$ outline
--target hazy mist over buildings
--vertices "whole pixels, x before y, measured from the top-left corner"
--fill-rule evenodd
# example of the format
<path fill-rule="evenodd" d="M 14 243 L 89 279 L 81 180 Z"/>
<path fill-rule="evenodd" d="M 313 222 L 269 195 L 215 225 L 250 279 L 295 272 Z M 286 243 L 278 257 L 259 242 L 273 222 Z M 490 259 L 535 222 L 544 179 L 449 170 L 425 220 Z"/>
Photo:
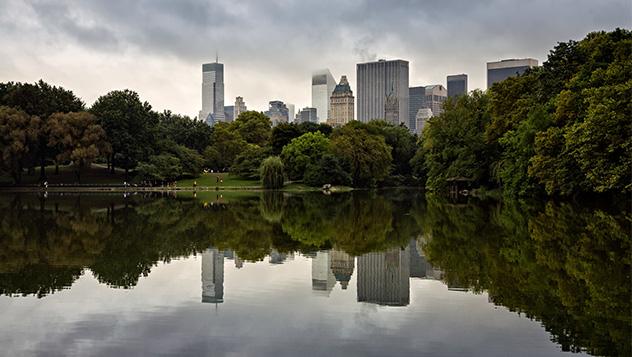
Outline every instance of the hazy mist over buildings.
<path fill-rule="evenodd" d="M 411 86 L 445 83 L 447 74 L 468 73 L 468 89 L 486 88 L 486 62 L 507 58 L 536 58 L 542 63 L 556 42 L 582 38 L 591 31 L 631 26 L 632 3 L 628 0 L 484 1 L 404 1 L 352 0 L 343 2 L 330 0 L 310 1 L 289 0 L 269 1 L 125 1 L 121 0 L 79 2 L 2 0 L 0 8 L 0 81 L 32 82 L 40 79 L 72 90 L 89 105 L 99 96 L 111 90 L 128 88 L 136 91 L 158 110 L 167 109 L 194 117 L 200 109 L 201 64 L 215 61 L 216 51 L 224 68 L 226 106 L 233 103 L 236 96 L 242 96 L 250 109 L 265 111 L 271 99 L 295 103 L 297 108 L 310 105 L 312 71 L 328 67 L 336 79 L 346 74 L 354 92 L 356 87 L 356 64 L 381 58 L 408 60 Z"/>

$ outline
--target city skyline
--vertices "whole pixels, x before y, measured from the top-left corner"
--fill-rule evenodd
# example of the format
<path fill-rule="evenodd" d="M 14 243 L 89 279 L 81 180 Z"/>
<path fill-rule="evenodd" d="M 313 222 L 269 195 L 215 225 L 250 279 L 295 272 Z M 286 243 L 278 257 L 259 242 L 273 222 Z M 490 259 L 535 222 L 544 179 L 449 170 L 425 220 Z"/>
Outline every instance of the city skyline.
<path fill-rule="evenodd" d="M 231 104 L 236 96 L 244 97 L 252 110 L 265 111 L 270 100 L 277 99 L 302 107 L 310 104 L 310 73 L 314 69 L 327 67 L 335 74 L 346 73 L 355 91 L 355 64 L 372 60 L 400 58 L 410 61 L 410 86 L 445 84 L 445 76 L 454 73 L 468 73 L 469 89 L 486 88 L 486 63 L 508 58 L 535 58 L 542 64 L 550 50 L 558 41 L 579 40 L 588 32 L 629 26 L 630 1 L 614 0 L 597 3 L 590 1 L 560 2 L 536 1 L 525 4 L 490 0 L 487 4 L 454 1 L 427 6 L 405 2 L 398 4 L 364 1 L 342 4 L 325 1 L 311 4 L 246 2 L 237 7 L 223 1 L 208 2 L 189 1 L 159 4 L 104 2 L 77 3 L 44 1 L 36 3 L 9 1 L 0 4 L 0 30 L 5 34 L 0 41 L 0 81 L 34 82 L 40 79 L 71 89 L 89 105 L 99 96 L 111 90 L 128 88 L 137 92 L 157 110 L 169 109 L 174 112 L 196 117 L 199 109 L 199 65 L 213 61 L 218 51 L 221 62 L 227 64 L 225 75 L 225 97 Z M 314 18 L 302 24 L 293 20 L 301 13 L 314 14 Z M 268 24 L 263 30 L 249 24 L 253 17 Z M 273 37 L 277 45 L 259 46 Z M 337 16 L 326 16 L 335 5 Z M 278 57 L 281 44 L 286 55 Z M 209 12 L 221 15 L 208 17 Z M 569 19 L 562 24 L 558 18 Z M 411 33 L 418 33 L 413 41 Z"/>

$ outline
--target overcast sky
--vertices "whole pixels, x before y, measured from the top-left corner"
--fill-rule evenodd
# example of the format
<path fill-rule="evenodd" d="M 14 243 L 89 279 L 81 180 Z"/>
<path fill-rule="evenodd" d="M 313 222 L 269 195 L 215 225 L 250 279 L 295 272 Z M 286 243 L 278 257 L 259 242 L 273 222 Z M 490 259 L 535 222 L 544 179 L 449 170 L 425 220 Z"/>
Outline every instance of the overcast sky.
<path fill-rule="evenodd" d="M 225 105 L 232 105 L 235 96 L 243 96 L 249 109 L 265 110 L 268 101 L 277 99 L 303 107 L 311 103 L 311 72 L 320 68 L 329 68 L 337 81 L 343 73 L 347 75 L 355 92 L 355 63 L 380 58 L 409 60 L 411 85 L 444 84 L 446 74 L 465 73 L 469 75 L 470 89 L 485 88 L 485 62 L 506 58 L 534 57 L 542 62 L 556 42 L 582 39 L 589 31 L 632 27 L 632 1 L 628 0 L 461 0 L 344 0 L 268 0 L 163 1 L 159 0 L 47 1 L 0 0 L 0 81 L 32 82 L 39 79 L 71 89 L 89 105 L 99 96 L 115 89 L 132 88 L 159 110 L 166 109 L 193 116 L 201 107 L 201 63 L 214 61 L 216 51 L 225 67 Z"/>

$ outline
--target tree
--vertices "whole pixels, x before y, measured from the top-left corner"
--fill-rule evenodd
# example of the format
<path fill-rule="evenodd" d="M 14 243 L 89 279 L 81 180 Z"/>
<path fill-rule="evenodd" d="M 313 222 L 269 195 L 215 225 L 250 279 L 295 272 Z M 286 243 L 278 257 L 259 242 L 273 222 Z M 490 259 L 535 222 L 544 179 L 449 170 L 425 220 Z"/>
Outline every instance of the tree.
<path fill-rule="evenodd" d="M 309 164 L 304 175 L 304 182 L 308 185 L 318 187 L 326 184 L 350 186 L 351 184 L 351 176 L 343 169 L 339 160 L 333 154 L 326 154 L 320 158 L 316 164 Z"/>
<path fill-rule="evenodd" d="M 231 170 L 234 174 L 245 178 L 258 180 L 260 177 L 260 166 L 264 159 L 270 156 L 270 148 L 263 148 L 253 144 L 248 144 L 245 149 L 236 157 L 232 165 Z"/>
<path fill-rule="evenodd" d="M 172 181 L 174 180 L 182 175 L 182 166 L 178 158 L 170 154 L 161 154 L 159 155 L 151 156 L 147 162 L 141 162 L 138 166 L 137 171 L 139 179 L 155 182 L 168 181 Z"/>
<path fill-rule="evenodd" d="M 261 167 L 261 171 L 260 175 L 263 186 L 267 189 L 279 189 L 283 187 L 285 174 L 284 171 L 284 167 L 283 163 L 279 157 L 275 156 L 272 156 L 267 158 L 262 162 Z"/>
<path fill-rule="evenodd" d="M 22 172 L 25 167 L 35 159 L 35 154 L 38 147 L 38 140 L 41 130 L 41 120 L 36 116 L 31 116 L 20 110 L 3 106 L 0 106 L 0 168 L 11 174 L 16 185 L 21 182 Z"/>
<path fill-rule="evenodd" d="M 380 135 L 385 139 L 386 144 L 392 148 L 393 165 L 392 174 L 397 175 L 411 175 L 410 161 L 416 153 L 417 147 L 416 143 L 417 139 L 416 135 L 412 133 L 409 129 L 402 125 L 397 126 L 385 121 L 374 120 L 367 123 L 367 129 L 370 133 Z"/>
<path fill-rule="evenodd" d="M 180 176 L 195 177 L 200 175 L 204 166 L 204 158 L 195 150 L 182 145 L 176 145 L 169 151 L 179 160 L 182 167 L 182 172 Z"/>
<path fill-rule="evenodd" d="M 454 101 L 447 101 L 444 106 L 444 113 L 429 120 L 424 131 L 423 146 L 428 179 L 426 186 L 433 190 L 438 190 L 446 187 L 448 178 L 464 178 L 472 180 L 480 185 L 488 182 L 490 164 L 493 160 L 493 153 L 484 141 L 484 131 L 491 118 L 488 107 L 488 96 L 484 93 L 477 90 L 468 95 L 459 97 Z"/>
<path fill-rule="evenodd" d="M 80 184 L 82 170 L 90 165 L 97 158 L 108 155 L 110 151 L 110 146 L 106 139 L 105 131 L 97 123 L 95 116 L 86 112 L 71 112 L 69 113 L 56 113 L 50 116 L 48 121 L 46 130 L 48 134 L 48 145 L 57 152 L 56 159 L 59 162 L 68 161 L 72 162 L 77 180 Z"/>
<path fill-rule="evenodd" d="M 89 111 L 97 116 L 99 123 L 105 130 L 112 147 L 109 161 L 113 173 L 115 165 L 124 168 L 126 173 L 136 165 L 138 161 L 146 159 L 153 151 L 153 146 L 155 142 L 155 129 L 158 122 L 157 115 L 151 111 L 151 106 L 146 102 L 141 102 L 137 93 L 129 90 L 118 91 L 118 89 L 98 98 Z"/>
<path fill-rule="evenodd" d="M 341 161 L 345 171 L 349 172 L 351 176 L 353 185 L 359 187 L 373 186 L 387 177 L 390 171 L 392 160 L 391 151 L 391 147 L 387 145 L 383 137 L 378 135 L 371 135 L 360 125 L 353 123 L 349 123 L 332 134 L 331 145 L 331 152 Z"/>
<path fill-rule="evenodd" d="M 44 126 L 49 118 L 53 113 L 79 112 L 84 110 L 84 104 L 80 99 L 75 96 L 73 92 L 60 87 L 52 86 L 41 80 L 34 84 L 24 83 L 17 83 L 11 82 L 0 85 L 0 105 L 3 105 L 20 109 L 32 116 L 38 116 Z M 46 160 L 53 157 L 56 153 L 51 151 L 47 144 L 48 140 L 44 131 L 40 131 L 38 139 L 37 154 L 40 166 L 40 179 L 43 180 L 46 176 L 45 170 Z"/>
<path fill-rule="evenodd" d="M 244 111 L 231 124 L 231 129 L 237 132 L 241 138 L 248 143 L 264 146 L 269 141 L 271 134 L 271 122 L 269 118 L 262 113 L 254 111 Z"/>
<path fill-rule="evenodd" d="M 238 155 L 244 151 L 248 144 L 239 134 L 239 133 L 233 130 L 230 124 L 221 122 L 214 125 L 213 128 L 211 138 L 212 144 L 204 150 L 203 156 L 208 167 L 215 170 L 222 171 L 230 168 Z"/>
<path fill-rule="evenodd" d="M 165 111 L 158 115 L 158 123 L 157 137 L 162 140 L 170 140 L 176 143 L 197 151 L 201 154 L 207 146 L 211 145 L 212 128 L 204 122 L 192 119 L 187 116 L 183 116 L 174 114 L 169 111 Z"/>
<path fill-rule="evenodd" d="M 277 155 L 281 154 L 283 147 L 290 143 L 292 139 L 296 138 L 305 133 L 301 130 L 297 124 L 293 123 L 280 123 L 272 129 L 270 144 L 272 148 L 273 154 Z"/>
<path fill-rule="evenodd" d="M 329 150 L 329 140 L 319 131 L 314 133 L 306 133 L 297 138 L 293 139 L 290 143 L 283 148 L 281 155 L 287 173 L 290 180 L 299 180 L 303 179 L 305 171 L 310 164 L 316 164 L 319 159 Z"/>

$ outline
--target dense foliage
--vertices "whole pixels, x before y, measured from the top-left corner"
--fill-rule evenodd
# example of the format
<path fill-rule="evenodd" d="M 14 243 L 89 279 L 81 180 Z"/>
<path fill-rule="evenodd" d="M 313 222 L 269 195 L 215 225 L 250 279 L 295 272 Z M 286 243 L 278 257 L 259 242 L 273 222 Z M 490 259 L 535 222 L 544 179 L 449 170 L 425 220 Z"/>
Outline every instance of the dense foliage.
<path fill-rule="evenodd" d="M 476 91 L 469 95 L 447 103 L 444 114 L 430 120 L 423 134 L 422 147 L 413 160 L 413 171 L 419 175 L 427 175 L 426 187 L 436 190 L 444 188 L 449 178 L 462 178 L 474 181 L 477 185 L 500 186 L 507 195 L 524 196 L 538 194 L 566 196 L 583 193 L 615 194 L 632 192 L 632 72 L 632 32 L 618 29 L 611 32 L 594 32 L 579 42 L 573 41 L 557 44 L 541 67 L 531 69 L 523 75 L 510 78 L 495 84 L 485 93 Z"/>

